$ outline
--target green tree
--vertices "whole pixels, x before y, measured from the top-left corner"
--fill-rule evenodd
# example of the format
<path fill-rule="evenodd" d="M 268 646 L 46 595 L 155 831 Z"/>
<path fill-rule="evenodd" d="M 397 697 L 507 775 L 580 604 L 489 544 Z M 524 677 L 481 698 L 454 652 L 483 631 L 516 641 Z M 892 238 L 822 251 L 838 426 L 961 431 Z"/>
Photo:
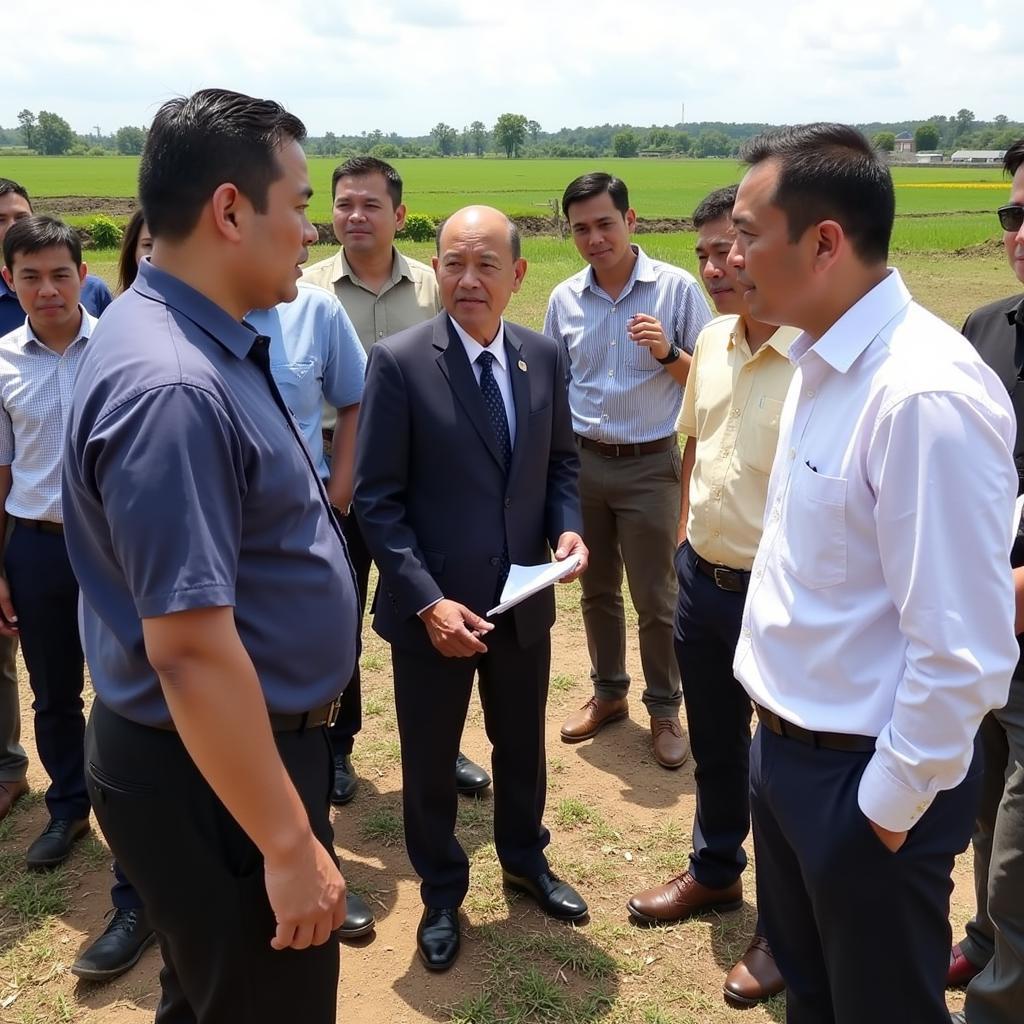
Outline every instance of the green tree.
<path fill-rule="evenodd" d="M 430 134 L 436 141 L 438 150 L 442 156 L 451 156 L 455 151 L 458 138 L 458 133 L 456 129 L 442 122 L 440 122 L 432 128 Z"/>
<path fill-rule="evenodd" d="M 510 159 L 518 157 L 520 148 L 525 140 L 527 132 L 527 119 L 524 115 L 511 113 L 504 113 L 498 119 L 493 130 L 493 134 L 495 145 L 505 151 L 506 157 Z"/>
<path fill-rule="evenodd" d="M 36 118 L 35 114 L 27 109 L 23 109 L 18 113 L 17 118 L 26 148 L 32 148 L 35 140 Z"/>
<path fill-rule="evenodd" d="M 915 148 L 919 151 L 934 151 L 938 149 L 940 140 L 940 135 L 938 127 L 932 123 L 928 123 L 919 126 L 915 131 Z"/>
<path fill-rule="evenodd" d="M 954 119 L 956 127 L 954 132 L 958 138 L 970 130 L 975 121 L 975 117 L 974 112 L 966 108 L 961 108 L 956 114 Z"/>
<path fill-rule="evenodd" d="M 124 155 L 140 155 L 144 147 L 146 134 L 142 128 L 131 126 L 125 126 L 118 129 L 115 135 L 115 143 L 117 151 Z"/>
<path fill-rule="evenodd" d="M 483 157 L 486 149 L 487 137 L 487 130 L 485 124 L 478 119 L 471 123 L 469 131 L 471 138 L 473 151 L 478 158 Z"/>
<path fill-rule="evenodd" d="M 526 122 L 526 130 L 530 137 L 532 145 L 536 145 L 538 141 L 538 137 L 541 131 L 541 125 L 535 120 L 531 119 Z"/>
<path fill-rule="evenodd" d="M 35 133 L 37 150 L 46 155 L 61 155 L 67 152 L 75 141 L 75 135 L 67 121 L 55 113 L 40 110 Z"/>
<path fill-rule="evenodd" d="M 612 152 L 615 157 L 635 157 L 639 149 L 639 140 L 632 130 L 626 130 L 618 133 L 612 138 Z"/>
<path fill-rule="evenodd" d="M 732 147 L 731 141 L 723 132 L 715 130 L 703 131 L 699 136 L 693 148 L 694 155 L 699 158 L 728 156 Z"/>
<path fill-rule="evenodd" d="M 994 125 L 998 128 L 1005 129 L 1008 124 L 1008 117 L 1004 114 L 996 114 L 993 120 Z"/>
<path fill-rule="evenodd" d="M 883 131 L 875 134 L 872 140 L 873 147 L 881 151 L 891 153 L 895 148 L 895 135 L 893 132 Z"/>
<path fill-rule="evenodd" d="M 372 148 L 369 155 L 379 159 L 388 160 L 399 158 L 403 155 L 400 148 L 396 143 L 386 142 L 377 145 Z"/>

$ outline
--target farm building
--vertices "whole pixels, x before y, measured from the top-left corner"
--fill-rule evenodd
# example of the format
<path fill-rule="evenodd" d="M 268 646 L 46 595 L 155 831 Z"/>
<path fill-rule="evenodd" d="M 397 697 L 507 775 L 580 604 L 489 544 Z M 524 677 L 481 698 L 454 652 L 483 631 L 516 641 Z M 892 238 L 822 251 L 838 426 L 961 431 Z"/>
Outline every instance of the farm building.
<path fill-rule="evenodd" d="M 916 164 L 939 164 L 943 162 L 943 154 L 939 151 L 918 151 L 916 154 Z"/>
<path fill-rule="evenodd" d="M 1005 155 L 1005 151 L 987 150 L 960 150 L 953 153 L 951 160 L 955 164 L 1001 164 Z"/>
<path fill-rule="evenodd" d="M 909 132 L 905 131 L 895 136 L 895 144 L 894 153 L 901 154 L 913 153 L 915 150 L 914 136 Z"/>

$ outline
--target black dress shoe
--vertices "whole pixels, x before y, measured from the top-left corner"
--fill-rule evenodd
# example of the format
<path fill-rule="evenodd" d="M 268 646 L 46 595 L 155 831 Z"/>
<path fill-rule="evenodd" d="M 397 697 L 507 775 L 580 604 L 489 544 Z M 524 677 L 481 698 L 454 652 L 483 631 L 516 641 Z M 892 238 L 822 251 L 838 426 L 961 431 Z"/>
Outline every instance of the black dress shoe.
<path fill-rule="evenodd" d="M 435 908 L 425 907 L 417 932 L 417 945 L 419 954 L 426 967 L 431 970 L 440 971 L 450 968 L 457 957 L 460 947 L 460 930 L 458 908 Z"/>
<path fill-rule="evenodd" d="M 363 899 L 355 893 L 348 892 L 346 896 L 346 917 L 337 934 L 342 939 L 355 939 L 365 936 L 375 928 L 375 917 Z"/>
<path fill-rule="evenodd" d="M 464 795 L 471 795 L 477 793 L 491 785 L 491 778 L 483 768 L 472 761 L 459 750 L 455 766 L 455 776 L 457 792 Z"/>
<path fill-rule="evenodd" d="M 588 907 L 580 895 L 568 884 L 549 872 L 544 872 L 531 878 L 515 876 L 503 870 L 504 883 L 513 889 L 527 893 L 535 900 L 542 911 L 555 919 L 567 921 L 578 921 L 588 916 Z"/>
<path fill-rule="evenodd" d="M 144 952 L 155 940 L 155 934 L 143 909 L 115 909 L 104 933 L 84 951 L 70 968 L 72 974 L 82 979 L 90 981 L 106 981 L 118 977 L 136 964 Z"/>
<path fill-rule="evenodd" d="M 68 857 L 75 842 L 84 836 L 90 829 L 88 818 L 78 819 L 52 818 L 42 833 L 30 846 L 26 855 L 26 865 L 29 870 L 45 870 L 56 867 Z"/>
<path fill-rule="evenodd" d="M 357 786 L 357 779 L 352 764 L 350 755 L 334 756 L 334 781 L 331 796 L 331 804 L 336 805 L 344 805 L 351 801 L 355 794 Z"/>

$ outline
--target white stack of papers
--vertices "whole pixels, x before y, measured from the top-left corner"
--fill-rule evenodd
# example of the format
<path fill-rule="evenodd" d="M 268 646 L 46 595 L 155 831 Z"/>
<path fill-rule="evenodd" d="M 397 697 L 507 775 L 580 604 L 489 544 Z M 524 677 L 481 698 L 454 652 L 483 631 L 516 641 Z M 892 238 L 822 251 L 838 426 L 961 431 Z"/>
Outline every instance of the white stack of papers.
<path fill-rule="evenodd" d="M 573 572 L 579 566 L 580 558 L 579 554 L 573 554 L 563 560 L 532 566 L 512 565 L 501 595 L 501 603 L 487 612 L 487 617 L 499 614 L 510 609 L 531 596 L 552 585 L 563 577 Z"/>

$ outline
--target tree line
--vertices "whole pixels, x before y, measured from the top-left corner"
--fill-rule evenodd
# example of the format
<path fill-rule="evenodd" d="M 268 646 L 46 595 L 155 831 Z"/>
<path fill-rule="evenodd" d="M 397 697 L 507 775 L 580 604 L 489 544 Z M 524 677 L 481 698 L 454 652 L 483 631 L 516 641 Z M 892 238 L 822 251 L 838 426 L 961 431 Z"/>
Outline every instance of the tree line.
<path fill-rule="evenodd" d="M 735 156 L 744 142 L 771 124 L 710 122 L 642 127 L 623 124 L 569 127 L 546 133 L 538 121 L 523 114 L 509 112 L 501 114 L 491 127 L 478 119 L 460 129 L 440 121 L 425 136 L 403 136 L 378 129 L 356 135 L 330 132 L 306 140 L 306 150 L 312 155 L 341 158 L 362 153 L 388 159 L 407 157 L 485 157 L 492 154 L 510 159 L 525 157 L 579 158 L 657 156 L 709 158 Z M 1024 133 L 1024 125 L 1000 113 L 991 122 L 979 121 L 971 110 L 963 108 L 953 115 L 936 115 L 926 120 L 891 124 L 875 123 L 858 126 L 869 135 L 880 150 L 893 151 L 898 133 L 909 131 L 915 135 L 915 149 L 950 152 L 956 149 L 1005 149 Z M 0 147 L 21 147 L 45 155 L 140 155 L 145 141 L 146 127 L 124 126 L 109 134 L 82 135 L 74 132 L 67 121 L 56 112 L 21 110 L 16 128 L 0 128 Z"/>

